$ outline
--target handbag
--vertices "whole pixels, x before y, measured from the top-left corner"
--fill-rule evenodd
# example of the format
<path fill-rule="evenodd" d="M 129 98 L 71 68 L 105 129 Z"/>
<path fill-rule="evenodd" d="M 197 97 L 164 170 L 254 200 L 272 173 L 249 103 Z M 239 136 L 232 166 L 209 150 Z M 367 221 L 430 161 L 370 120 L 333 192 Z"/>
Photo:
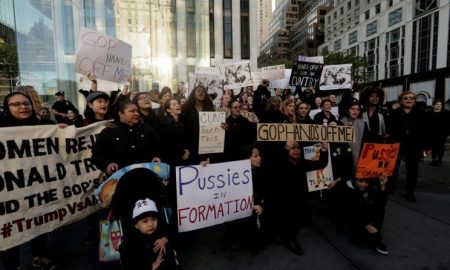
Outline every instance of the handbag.
<path fill-rule="evenodd" d="M 122 238 L 123 234 L 122 227 L 119 220 L 114 219 L 112 215 L 112 209 L 110 209 L 109 213 L 106 220 L 100 220 L 100 230 L 99 253 L 99 262 L 106 262 L 119 261 L 120 259 L 119 247 L 122 242 Z"/>

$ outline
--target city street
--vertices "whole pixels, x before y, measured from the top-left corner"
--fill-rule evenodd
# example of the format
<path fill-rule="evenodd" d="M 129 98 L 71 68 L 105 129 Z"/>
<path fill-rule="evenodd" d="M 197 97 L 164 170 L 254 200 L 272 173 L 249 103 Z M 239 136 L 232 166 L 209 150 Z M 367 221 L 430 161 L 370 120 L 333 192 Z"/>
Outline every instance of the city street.
<path fill-rule="evenodd" d="M 384 241 L 389 250 L 389 256 L 380 255 L 370 248 L 353 245 L 343 231 L 339 229 L 327 218 L 318 200 L 313 201 L 314 213 L 312 225 L 301 232 L 298 238 L 305 251 L 303 256 L 292 255 L 275 237 L 270 245 L 258 254 L 253 256 L 249 251 L 234 251 L 227 249 L 223 243 L 224 237 L 224 225 L 187 233 L 181 234 L 179 253 L 184 269 L 384 269 L 450 269 L 450 258 L 449 254 L 450 242 L 450 162 L 448 154 L 442 167 L 430 166 L 428 160 L 420 165 L 420 176 L 416 196 L 419 203 L 410 203 L 403 198 L 402 194 L 404 175 L 400 177 L 400 189 L 388 201 L 383 232 Z M 97 264 L 95 245 L 88 246 L 84 243 L 86 234 L 84 220 L 53 233 L 51 253 L 58 265 L 58 269 L 76 270 L 101 269 L 119 269 L 118 265 Z M 30 265 L 29 250 L 22 250 L 25 259 L 24 266 L 31 269 Z"/>

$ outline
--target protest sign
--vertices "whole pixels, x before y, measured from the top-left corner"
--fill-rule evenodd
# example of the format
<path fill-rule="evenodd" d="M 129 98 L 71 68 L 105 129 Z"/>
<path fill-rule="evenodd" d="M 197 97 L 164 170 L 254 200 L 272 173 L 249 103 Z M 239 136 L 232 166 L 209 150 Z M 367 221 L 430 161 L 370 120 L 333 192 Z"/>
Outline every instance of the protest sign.
<path fill-rule="evenodd" d="M 2 242 L 0 250 L 5 250 L 25 242 L 42 234 L 52 231 L 57 228 L 83 218 L 99 209 L 94 193 L 94 188 L 100 184 L 101 172 L 95 168 L 91 159 L 91 149 L 96 139 L 96 135 L 105 127 L 105 122 L 98 122 L 87 127 L 75 129 L 74 125 L 61 130 L 57 125 L 4 128 L 0 129 L 0 160 L 2 165 L 0 169 L 0 191 L 2 195 L 0 201 L 0 237 Z"/>
<path fill-rule="evenodd" d="M 289 81 L 290 86 L 312 87 L 317 88 L 320 78 L 322 70 L 323 65 L 322 64 L 294 61 L 294 63 Z"/>
<path fill-rule="evenodd" d="M 224 149 L 225 134 L 225 130 L 221 126 L 221 124 L 226 122 L 226 112 L 199 112 L 199 154 L 216 153 L 223 153 Z"/>
<path fill-rule="evenodd" d="M 251 72 L 251 73 L 253 80 L 254 83 L 253 86 L 254 89 L 255 91 L 258 86 L 258 85 L 262 83 L 263 75 L 263 73 L 261 72 Z"/>
<path fill-rule="evenodd" d="M 319 170 L 309 171 L 306 173 L 307 179 L 308 191 L 311 192 L 326 189 L 329 184 L 333 181 L 332 162 L 331 158 L 330 151 L 328 150 L 326 154 L 328 155 L 328 161 L 327 166 Z M 319 142 L 318 144 L 304 147 L 304 158 L 307 160 L 313 160 L 317 161 L 320 159 L 320 155 L 326 153 L 321 153 L 321 146 Z M 329 149 L 329 145 L 328 148 Z"/>
<path fill-rule="evenodd" d="M 196 88 L 194 87 L 200 86 L 204 87 L 207 91 L 208 95 L 210 95 L 213 100 L 213 104 L 219 103 L 223 95 L 223 88 L 220 77 L 218 73 L 189 73 L 189 94 Z"/>
<path fill-rule="evenodd" d="M 356 172 L 356 178 L 375 178 L 381 175 L 392 176 L 393 172 L 394 172 L 399 150 L 400 145 L 399 143 L 391 144 L 384 144 L 364 143 L 364 145 L 360 155 Z"/>
<path fill-rule="evenodd" d="M 97 79 L 102 79 L 108 81 L 120 83 L 121 82 L 126 82 L 129 75 L 131 75 L 131 68 L 132 46 L 120 40 L 86 28 L 81 28 L 80 33 L 76 58 L 75 69 L 76 72 L 86 75 L 89 73 L 94 73 Z"/>
<path fill-rule="evenodd" d="M 283 79 L 279 80 L 271 80 L 270 83 L 270 87 L 273 88 L 277 88 L 286 89 L 290 88 L 289 81 L 292 71 L 292 69 L 285 69 L 285 76 Z"/>
<path fill-rule="evenodd" d="M 309 57 L 301 55 L 298 57 L 298 61 L 307 62 L 313 63 L 324 64 L 324 60 L 323 56 L 321 56 Z"/>
<path fill-rule="evenodd" d="M 253 202 L 252 194 L 253 196 L 251 165 L 249 160 L 243 160 L 223 163 L 211 164 L 207 166 L 190 166 L 176 167 L 176 180 L 178 215 L 178 232 L 184 232 L 199 229 L 250 216 L 252 214 Z"/>
<path fill-rule="evenodd" d="M 355 142 L 355 136 L 353 127 L 349 126 L 340 126 L 304 124 L 293 124 L 257 123 L 257 141 L 286 141 L 290 140 L 299 141 L 308 141 L 331 142 Z"/>
<path fill-rule="evenodd" d="M 343 65 L 324 65 L 322 73 L 320 79 L 320 90 L 348 89 L 352 88 L 352 83 L 351 85 L 352 77 L 351 79 L 352 73 L 352 64 L 345 64 Z"/>
<path fill-rule="evenodd" d="M 241 111 L 241 113 L 240 113 L 243 117 L 247 118 L 250 122 L 254 123 L 258 123 L 259 121 L 259 120 L 255 113 L 253 112 L 249 112 Z"/>
<path fill-rule="evenodd" d="M 253 86 L 254 82 L 251 76 L 250 64 L 249 61 L 240 62 L 228 64 L 224 64 L 220 66 L 220 70 L 221 76 L 224 82 L 224 89 L 232 89 L 244 87 L 249 86 Z"/>
<path fill-rule="evenodd" d="M 285 65 L 283 64 L 284 65 L 279 65 L 264 67 L 261 68 L 262 76 L 263 79 L 272 80 L 281 80 L 285 78 Z"/>

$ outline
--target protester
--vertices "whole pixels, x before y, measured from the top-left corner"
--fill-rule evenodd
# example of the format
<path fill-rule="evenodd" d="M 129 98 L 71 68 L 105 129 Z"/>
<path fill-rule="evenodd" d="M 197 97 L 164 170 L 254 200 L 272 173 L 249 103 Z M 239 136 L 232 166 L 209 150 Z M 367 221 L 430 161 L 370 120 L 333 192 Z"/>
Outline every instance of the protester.
<path fill-rule="evenodd" d="M 29 85 L 24 85 L 26 86 L 19 86 L 15 87 L 14 92 L 20 92 L 24 94 L 30 98 L 32 103 L 33 108 L 35 112 L 39 112 L 45 107 L 43 102 L 37 91 L 35 90 L 33 86 Z"/>
<path fill-rule="evenodd" d="M 361 103 L 365 105 L 365 110 L 362 115 L 364 121 L 366 125 L 368 131 L 365 135 L 364 141 L 366 142 L 383 143 L 385 139 L 386 135 L 386 125 L 385 120 L 383 115 L 380 111 L 380 106 L 384 99 L 384 94 L 383 90 L 375 86 L 370 86 L 363 89 L 361 97 Z"/>
<path fill-rule="evenodd" d="M 153 82 L 152 85 L 151 90 L 149 90 L 149 96 L 151 101 L 157 103 L 161 102 L 160 101 L 159 84 L 158 82 Z"/>
<path fill-rule="evenodd" d="M 281 109 L 282 113 L 284 113 L 288 118 L 289 119 L 288 122 L 292 124 L 297 123 L 297 116 L 295 112 L 295 101 L 294 101 L 290 99 L 286 99 L 282 102 Z"/>
<path fill-rule="evenodd" d="M 277 171 L 278 179 L 282 179 L 282 181 L 272 181 L 270 189 L 272 192 L 268 197 L 272 196 L 274 207 L 273 216 L 270 217 L 270 222 L 282 235 L 284 245 L 292 252 L 297 255 L 302 255 L 304 252 L 297 240 L 297 234 L 309 219 L 310 213 L 306 202 L 308 194 L 306 178 L 306 172 L 319 169 L 325 167 L 328 161 L 327 146 L 325 143 L 321 145 L 321 153 L 318 161 L 313 161 L 302 159 L 301 151 L 298 143 L 294 141 L 288 141 L 285 145 L 285 155 L 278 159 L 279 166 Z"/>
<path fill-rule="evenodd" d="M 349 143 L 351 150 L 353 158 L 353 164 L 356 168 L 359 158 L 361 148 L 365 130 L 366 129 L 365 124 L 361 117 L 361 106 L 358 100 L 354 100 L 351 104 L 341 121 L 344 125 L 353 127 L 355 131 L 355 143 Z"/>
<path fill-rule="evenodd" d="M 332 104 L 330 100 L 324 100 L 322 104 L 322 111 L 318 113 L 314 116 L 314 120 L 313 122 L 314 124 L 327 125 L 333 122 L 337 122 L 337 121 L 336 117 L 332 114 L 331 110 L 332 108 Z"/>
<path fill-rule="evenodd" d="M 425 112 L 415 106 L 415 101 L 416 95 L 410 91 L 405 91 L 400 94 L 399 98 L 401 105 L 401 107 L 392 112 L 390 123 L 391 123 L 389 132 L 391 143 L 400 142 L 400 149 L 394 174 L 390 180 L 391 184 L 387 187 L 391 189 L 387 192 L 393 192 L 395 188 L 397 177 L 398 179 L 398 168 L 403 157 L 405 161 L 406 173 L 406 191 L 405 198 L 411 202 L 416 202 L 415 194 L 414 193 L 416 186 L 420 159 L 423 155 L 423 151 L 431 148 L 426 143 L 430 140 L 427 140 L 427 129 L 426 116 Z"/>
<path fill-rule="evenodd" d="M 66 114 L 67 116 L 64 123 L 69 126 L 72 125 L 73 125 L 76 127 L 82 127 L 83 125 L 83 119 L 81 115 L 79 115 L 79 113 L 77 109 L 69 109 Z"/>
<path fill-rule="evenodd" d="M 69 101 L 65 99 L 65 95 L 64 91 L 59 91 L 54 95 L 56 96 L 58 100 L 54 103 L 52 107 L 52 111 L 55 116 L 56 121 L 59 123 L 64 123 L 66 118 L 67 118 L 67 114 L 68 110 L 72 110 L 72 111 L 76 110 L 76 107 Z"/>
<path fill-rule="evenodd" d="M 109 109 L 109 95 L 104 92 L 100 91 L 90 92 L 86 99 L 89 110 L 85 110 L 85 118 L 83 121 L 83 126 L 86 126 L 90 124 L 109 119 L 110 117 L 108 113 Z"/>
<path fill-rule="evenodd" d="M 186 98 L 185 95 L 185 91 L 184 87 L 185 88 L 184 84 L 186 84 L 182 81 L 181 81 L 179 83 L 178 81 L 177 87 L 177 91 L 174 93 L 173 97 L 179 102 L 180 102 L 181 98 Z"/>
<path fill-rule="evenodd" d="M 50 118 L 50 110 L 48 108 L 44 107 L 37 113 L 38 118 L 42 121 L 41 122 L 48 124 L 56 124 Z"/>
<path fill-rule="evenodd" d="M 152 103 L 150 99 L 149 94 L 144 92 L 143 92 L 136 94 L 132 100 L 133 105 L 134 104 L 138 107 L 139 113 L 144 122 L 149 125 L 153 127 L 155 127 L 156 123 L 156 115 L 153 109 L 152 108 Z"/>
<path fill-rule="evenodd" d="M 141 121 L 137 106 L 129 101 L 122 101 L 119 105 L 119 110 L 118 119 L 116 119 L 114 127 L 107 127 L 101 131 L 92 149 L 92 159 L 97 168 L 110 175 L 119 169 L 132 164 L 148 162 L 160 162 L 161 146 L 160 140 L 154 129 Z"/>
<path fill-rule="evenodd" d="M 268 91 L 269 81 L 264 79 L 261 83 L 253 93 L 253 104 L 252 108 L 254 113 L 256 113 L 258 117 L 264 112 L 267 104 L 268 99 L 272 96 L 271 95 L 269 89 Z"/>
<path fill-rule="evenodd" d="M 248 158 L 245 153 L 245 149 L 247 149 L 253 143 L 254 135 L 256 132 L 255 125 L 249 122 L 249 120 L 240 114 L 241 108 L 239 101 L 230 101 L 228 106 L 231 111 L 230 116 L 228 116 L 226 120 L 227 128 L 225 132 L 225 144 L 224 149 L 225 161 L 231 161 L 240 160 Z"/>
<path fill-rule="evenodd" d="M 297 105 L 297 109 L 296 110 L 298 123 L 308 124 L 312 124 L 312 120 L 310 116 L 309 115 L 310 109 L 310 105 L 305 102 L 301 102 Z"/>
<path fill-rule="evenodd" d="M 444 145 L 448 136 L 450 132 L 450 126 L 449 128 L 450 118 L 450 114 L 448 110 L 443 109 L 443 104 L 439 99 L 433 100 L 433 107 L 431 111 L 427 113 L 427 118 L 426 122 L 428 123 L 429 127 L 428 133 L 430 134 L 430 138 L 429 138 L 432 151 L 432 160 L 431 165 L 437 166 L 441 166 L 444 153 Z"/>
<path fill-rule="evenodd" d="M 199 155 L 199 112 L 206 111 L 214 112 L 214 107 L 211 100 L 207 94 L 206 89 L 198 85 L 191 93 L 186 103 L 182 109 L 182 114 L 180 119 L 183 124 L 185 128 L 187 141 L 188 143 L 188 148 L 190 152 L 190 156 L 191 164 L 197 164 L 207 159 L 201 159 L 207 157 Z"/>
<path fill-rule="evenodd" d="M 359 241 L 365 242 L 372 246 L 377 252 L 384 255 L 388 255 L 388 250 L 382 240 L 381 233 L 385 212 L 385 207 L 387 199 L 386 188 L 386 183 L 389 179 L 385 176 L 380 176 L 378 181 L 371 179 L 363 179 L 347 180 L 342 198 L 344 203 L 343 207 L 346 224 L 351 238 L 354 242 Z"/>
<path fill-rule="evenodd" d="M 24 126 L 33 126 L 45 124 L 49 124 L 47 122 L 39 120 L 30 97 L 21 92 L 13 92 L 5 96 L 3 103 L 4 110 L 0 116 L 0 128 Z M 47 234 L 43 234 L 27 242 L 30 244 L 32 259 L 31 265 L 32 264 L 34 268 L 46 270 L 54 269 L 57 266 L 48 258 L 47 249 Z M 23 244 L 4 251 L 0 252 L 2 260 L 7 268 L 17 270 L 24 269 L 20 264 L 24 261 L 20 259 L 20 248 L 27 244 Z"/>
<path fill-rule="evenodd" d="M 166 114 L 166 110 L 165 105 L 168 100 L 172 99 L 173 95 L 171 90 L 169 87 L 165 86 L 166 87 L 163 87 L 160 93 L 160 107 L 156 109 L 155 113 L 158 121 Z"/>

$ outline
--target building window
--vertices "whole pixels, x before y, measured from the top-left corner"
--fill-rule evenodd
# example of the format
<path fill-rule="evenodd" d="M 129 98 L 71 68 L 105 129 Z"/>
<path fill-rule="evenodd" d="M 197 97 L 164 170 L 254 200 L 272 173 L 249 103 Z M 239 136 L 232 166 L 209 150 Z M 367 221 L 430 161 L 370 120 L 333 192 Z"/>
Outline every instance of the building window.
<path fill-rule="evenodd" d="M 375 13 L 378 14 L 380 13 L 381 9 L 380 4 L 377 4 L 375 8 Z"/>
<path fill-rule="evenodd" d="M 378 51 L 379 40 L 376 38 L 374 38 L 364 43 L 364 56 L 366 57 L 367 61 L 367 68 L 368 80 L 371 81 L 377 80 L 378 76 L 377 71 L 378 73 L 378 66 L 379 62 Z"/>
<path fill-rule="evenodd" d="M 402 20 L 402 8 L 400 8 L 390 13 L 389 14 L 389 19 L 388 23 L 389 27 L 390 27 L 396 24 L 401 22 Z"/>
<path fill-rule="evenodd" d="M 215 39 L 214 20 L 214 0 L 209 0 L 209 35 L 210 41 L 209 39 L 210 45 L 210 58 L 215 58 Z"/>
<path fill-rule="evenodd" d="M 347 9 L 350 10 L 351 8 L 351 2 L 348 2 L 347 5 Z"/>
<path fill-rule="evenodd" d="M 233 47 L 232 26 L 232 4 L 231 0 L 224 0 L 223 3 L 223 31 L 224 39 L 223 37 L 224 47 L 224 58 L 228 58 L 229 59 L 233 57 Z"/>
<path fill-rule="evenodd" d="M 404 50 L 404 36 L 402 28 L 397 28 L 386 34 L 386 49 L 385 56 L 386 54 L 385 67 L 385 77 L 390 78 L 397 77 L 403 75 L 403 69 L 402 64 L 403 66 Z"/>
<path fill-rule="evenodd" d="M 355 5 L 359 5 L 360 3 L 360 1 L 359 0 L 355 0 Z"/>
<path fill-rule="evenodd" d="M 196 28 L 195 7 L 195 0 L 186 0 L 186 39 L 187 57 L 191 57 L 195 58 L 196 56 Z"/>
<path fill-rule="evenodd" d="M 437 52 L 437 48 L 435 45 L 437 46 L 438 16 L 438 12 L 421 18 L 413 22 L 413 36 L 412 57 L 411 68 L 412 72 L 420 72 L 427 71 L 434 68 L 432 67 L 436 65 Z"/>
<path fill-rule="evenodd" d="M 428 13 L 433 10 L 437 8 L 438 6 L 437 0 L 418 0 L 414 1 L 414 9 L 415 15 L 416 17 Z"/>
<path fill-rule="evenodd" d="M 370 10 L 367 10 L 365 13 L 365 18 L 367 21 L 370 17 Z"/>
<path fill-rule="evenodd" d="M 388 3 L 388 7 L 394 6 L 393 5 L 393 0 L 389 0 Z"/>
<path fill-rule="evenodd" d="M 63 5 L 62 6 L 62 13 L 64 17 L 63 24 L 64 32 L 63 37 L 64 35 L 63 45 L 64 43 L 64 53 L 67 54 L 74 54 L 75 52 L 74 28 L 73 19 L 73 12 L 72 5 L 71 1 L 65 1 Z"/>
<path fill-rule="evenodd" d="M 334 44 L 334 51 L 339 51 L 341 48 L 341 39 L 339 39 L 335 41 Z"/>
<path fill-rule="evenodd" d="M 366 30 L 366 36 L 368 37 L 376 33 L 377 33 L 377 22 L 376 20 L 372 22 L 368 24 L 367 23 Z"/>
<path fill-rule="evenodd" d="M 241 59 L 250 59 L 250 38 L 249 7 L 249 0 L 242 0 L 240 1 L 241 23 Z"/>
<path fill-rule="evenodd" d="M 95 16 L 96 18 L 95 9 L 95 5 L 94 0 L 84 0 L 85 18 L 85 26 L 88 28 L 95 28 Z"/>
<path fill-rule="evenodd" d="M 357 33 L 358 35 L 357 31 L 355 31 L 349 34 L 349 38 L 348 41 L 349 45 L 354 43 L 357 42 Z"/>

